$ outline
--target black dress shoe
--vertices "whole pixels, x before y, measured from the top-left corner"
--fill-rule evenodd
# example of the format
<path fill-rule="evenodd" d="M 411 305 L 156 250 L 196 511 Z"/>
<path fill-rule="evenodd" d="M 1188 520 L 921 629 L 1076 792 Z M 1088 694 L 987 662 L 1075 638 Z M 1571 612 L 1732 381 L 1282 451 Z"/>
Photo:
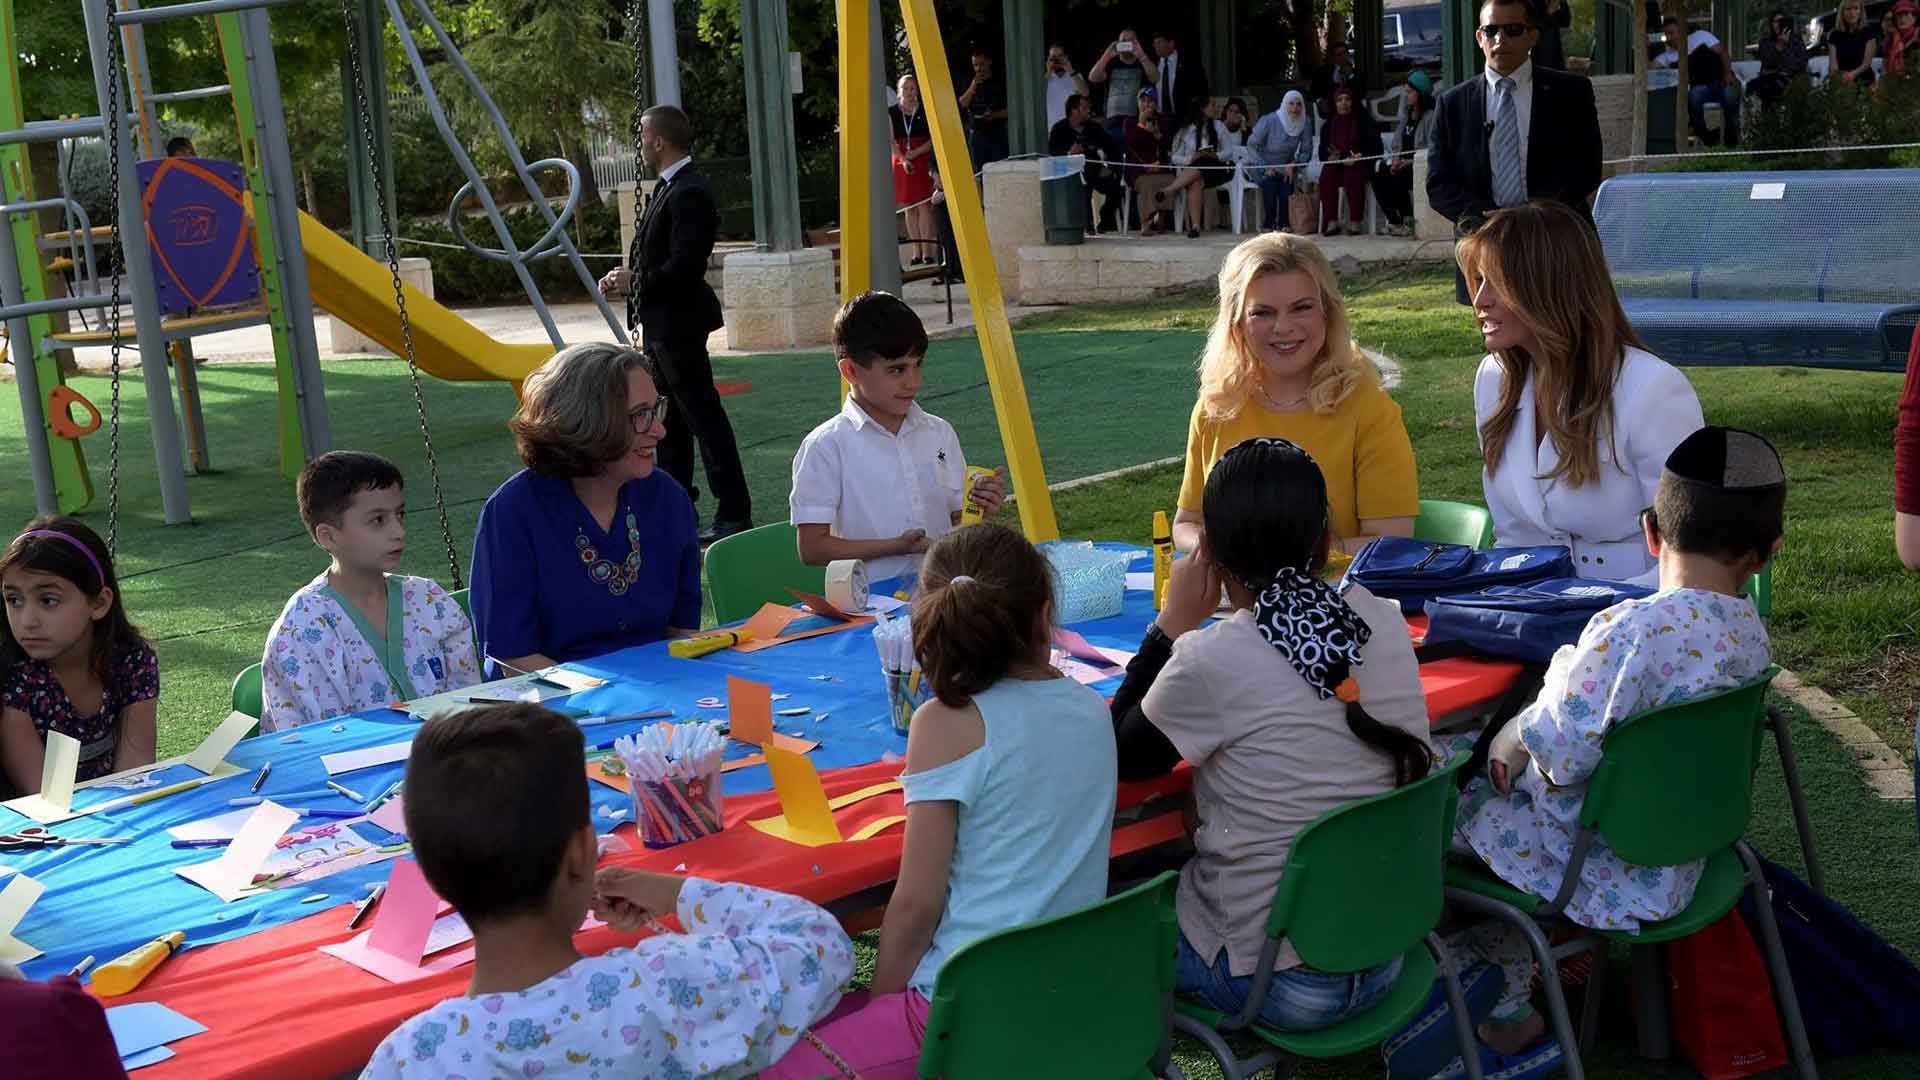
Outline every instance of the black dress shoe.
<path fill-rule="evenodd" d="M 743 532 L 752 528 L 751 522 L 746 520 L 732 521 L 717 520 L 698 533 L 699 545 L 704 548 L 723 538 Z"/>

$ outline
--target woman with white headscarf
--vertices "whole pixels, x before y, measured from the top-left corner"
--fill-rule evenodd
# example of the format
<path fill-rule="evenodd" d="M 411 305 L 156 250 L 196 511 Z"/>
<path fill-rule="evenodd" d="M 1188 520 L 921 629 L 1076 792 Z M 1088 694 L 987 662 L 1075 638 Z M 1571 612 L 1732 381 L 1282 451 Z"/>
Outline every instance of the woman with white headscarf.
<path fill-rule="evenodd" d="M 1263 212 L 1267 228 L 1288 231 L 1286 207 L 1299 171 L 1311 160 L 1314 149 L 1314 126 L 1303 95 L 1298 90 L 1287 93 L 1276 111 L 1261 118 L 1255 126 L 1246 146 L 1249 171 L 1260 187 L 1263 198 Z"/>

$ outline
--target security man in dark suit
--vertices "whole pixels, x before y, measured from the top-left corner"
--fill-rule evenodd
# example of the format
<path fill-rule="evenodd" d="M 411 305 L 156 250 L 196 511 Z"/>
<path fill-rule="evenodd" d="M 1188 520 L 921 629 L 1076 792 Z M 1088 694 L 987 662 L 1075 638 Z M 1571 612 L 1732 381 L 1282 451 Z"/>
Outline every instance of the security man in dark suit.
<path fill-rule="evenodd" d="M 1589 201 L 1601 179 L 1601 138 L 1592 83 L 1585 77 L 1533 64 L 1530 54 L 1540 34 L 1525 0 L 1486 0 L 1479 9 L 1480 24 L 1475 33 L 1487 62 L 1486 71 L 1445 91 L 1439 98 L 1429 155 L 1428 196 L 1432 208 L 1455 223 L 1457 234 L 1471 230 L 1486 212 L 1540 198 L 1560 200 L 1591 220 Z M 1463 279 L 1457 277 L 1457 300 L 1468 303 Z"/>
<path fill-rule="evenodd" d="M 735 436 L 715 385 L 706 343 L 709 333 L 723 325 L 721 304 L 704 277 L 717 232 L 717 207 L 707 180 L 693 168 L 688 152 L 692 139 L 691 122 L 680 108 L 662 104 L 642 113 L 640 152 L 643 161 L 660 179 L 636 227 L 627 266 L 610 271 L 598 284 L 607 297 L 626 295 L 629 328 L 641 334 L 644 351 L 652 357 L 674 406 L 659 453 L 660 465 L 697 500 L 693 477 L 694 445 L 697 441 L 707 480 L 717 504 L 711 524 L 699 534 L 703 545 L 751 527 L 750 498 Z"/>

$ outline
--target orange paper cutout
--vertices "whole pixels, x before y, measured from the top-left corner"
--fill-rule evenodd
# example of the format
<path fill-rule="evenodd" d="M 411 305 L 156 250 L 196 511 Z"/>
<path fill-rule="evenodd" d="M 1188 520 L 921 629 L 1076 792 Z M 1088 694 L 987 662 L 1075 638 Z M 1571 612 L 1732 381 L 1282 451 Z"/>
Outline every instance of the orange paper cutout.
<path fill-rule="evenodd" d="M 735 652 L 750 653 L 790 642 L 837 632 L 855 626 L 870 624 L 875 620 L 870 616 L 853 617 L 848 621 L 786 634 L 785 629 L 797 620 L 809 617 L 812 613 L 796 608 L 767 603 L 740 628 L 752 634 L 752 638 L 733 647 Z"/>
<path fill-rule="evenodd" d="M 771 741 L 773 735 L 771 689 L 766 684 L 729 675 L 727 679 L 727 701 L 730 736 L 736 740 L 757 746 Z"/>

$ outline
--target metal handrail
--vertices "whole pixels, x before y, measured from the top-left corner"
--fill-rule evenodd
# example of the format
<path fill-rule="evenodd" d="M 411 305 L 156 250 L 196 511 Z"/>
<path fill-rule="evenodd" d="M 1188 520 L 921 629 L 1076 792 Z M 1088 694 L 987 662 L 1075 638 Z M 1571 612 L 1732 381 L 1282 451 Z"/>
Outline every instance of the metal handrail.
<path fill-rule="evenodd" d="M 450 202 L 446 215 L 448 227 L 457 241 L 475 256 L 494 261 L 507 262 L 515 261 L 526 263 L 561 253 L 556 237 L 576 212 L 582 189 L 581 179 L 576 166 L 565 158 L 549 158 L 530 164 L 530 171 L 555 166 L 567 173 L 568 185 L 564 206 L 546 234 L 524 252 L 511 254 L 503 250 L 478 247 L 466 236 L 459 212 L 461 205 L 473 188 L 471 181 L 462 186 Z"/>

